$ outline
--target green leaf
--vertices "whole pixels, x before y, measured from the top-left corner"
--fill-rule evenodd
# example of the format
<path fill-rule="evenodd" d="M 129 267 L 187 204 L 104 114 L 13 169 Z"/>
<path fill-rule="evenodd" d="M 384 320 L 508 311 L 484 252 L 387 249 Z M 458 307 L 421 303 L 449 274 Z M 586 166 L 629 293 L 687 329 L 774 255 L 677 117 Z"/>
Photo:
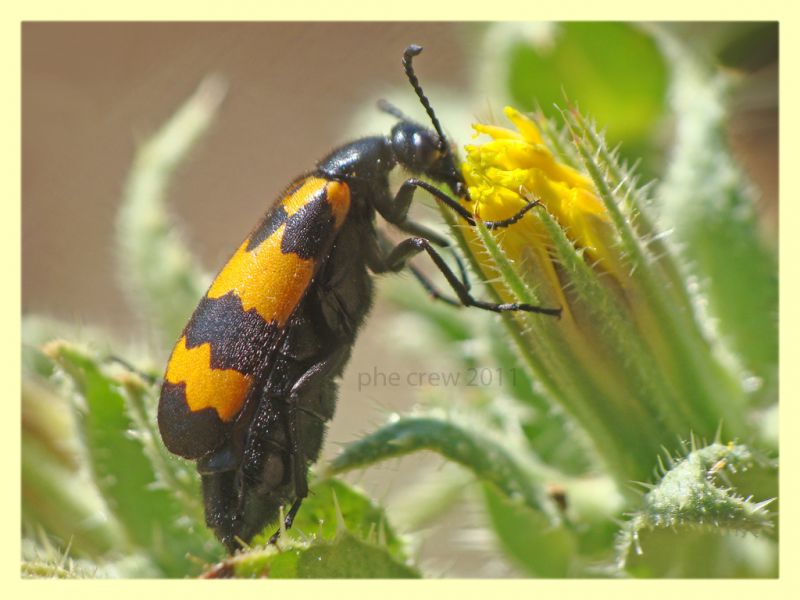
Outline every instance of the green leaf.
<path fill-rule="evenodd" d="M 224 561 L 205 574 L 204 577 L 229 578 L 259 578 L 294 579 L 298 577 L 297 563 L 304 548 L 303 544 L 289 544 L 288 548 L 283 546 L 280 551 L 274 546 L 270 546 L 240 553 Z"/>
<path fill-rule="evenodd" d="M 150 553 L 158 566 L 169 576 L 183 576 L 197 570 L 196 563 L 188 557 L 187 552 L 210 559 L 220 551 L 209 544 L 210 536 L 202 523 L 188 519 L 184 509 L 169 490 L 157 485 L 157 478 L 138 437 L 147 433 L 136 429 L 128 413 L 119 383 L 105 374 L 94 358 L 75 347 L 64 343 L 50 345 L 49 352 L 72 379 L 85 406 L 79 411 L 79 427 L 84 440 L 93 479 L 114 514 L 123 526 L 130 541 Z"/>
<path fill-rule="evenodd" d="M 129 544 L 125 532 L 115 518 L 108 514 L 108 509 L 87 473 L 82 469 L 83 447 L 75 426 L 74 414 L 65 393 L 63 382 L 59 385 L 52 376 L 58 371 L 57 365 L 36 346 L 37 342 L 48 337 L 44 332 L 49 329 L 49 325 L 27 319 L 23 324 L 22 419 L 22 466 L 21 473 L 23 530 L 27 535 L 36 534 L 45 544 L 69 547 L 77 556 L 98 558 L 111 550 L 127 548 Z M 42 565 L 55 556 L 51 562 L 59 563 L 62 557 L 51 547 L 48 560 L 43 559 L 41 553 L 29 557 L 33 564 Z"/>
<path fill-rule="evenodd" d="M 716 322 L 716 329 L 748 370 L 763 381 L 761 401 L 773 401 L 777 383 L 778 345 L 778 281 L 776 256 L 760 236 L 752 188 L 731 156 L 726 137 L 726 103 L 730 82 L 723 73 L 716 72 L 674 39 L 662 32 L 659 38 L 673 72 L 671 103 L 677 121 L 674 156 L 659 195 L 664 217 L 674 228 L 674 240 L 681 248 L 689 271 L 697 278 L 701 294 L 707 298 L 709 311 Z"/>
<path fill-rule="evenodd" d="M 574 574 L 574 563 L 577 546 L 574 533 L 563 527 L 553 527 L 541 512 L 535 511 L 526 506 L 512 503 L 489 486 L 484 486 L 484 495 L 491 524 L 503 548 L 510 557 L 529 574 L 538 577 L 567 577 Z"/>
<path fill-rule="evenodd" d="M 773 526 L 773 517 L 766 508 L 772 501 L 753 502 L 750 496 L 742 497 L 727 482 L 727 474 L 734 474 L 750 469 L 755 463 L 755 457 L 748 447 L 742 445 L 714 443 L 699 449 L 694 449 L 683 458 L 669 458 L 662 479 L 643 496 L 640 509 L 634 513 L 624 526 L 618 538 L 617 544 L 619 568 L 624 568 L 632 548 L 640 555 L 643 549 L 639 540 L 641 531 L 656 529 L 685 529 L 717 532 L 732 531 L 760 534 L 769 531 Z"/>
<path fill-rule="evenodd" d="M 631 24 L 608 22 L 571 22 L 550 25 L 537 30 L 530 26 L 516 35 L 511 32 L 504 34 L 510 42 L 504 50 L 505 56 L 495 58 L 499 65 L 509 65 L 505 87 L 514 106 L 524 110 L 533 110 L 538 104 L 548 116 L 555 116 L 554 104 L 562 104 L 565 96 L 578 99 L 582 110 L 593 115 L 607 126 L 607 135 L 614 145 L 623 141 L 622 154 L 633 160 L 652 157 L 654 150 L 653 135 L 663 115 L 667 80 L 665 63 L 655 43 L 644 31 Z M 646 159 L 644 165 L 645 174 L 653 171 Z M 493 32 L 491 39 L 499 38 L 503 32 Z"/>
<path fill-rule="evenodd" d="M 313 545 L 298 557 L 297 571 L 299 577 L 308 578 L 380 578 L 395 579 L 416 578 L 420 576 L 416 570 L 396 560 L 385 549 L 361 540 L 347 532 L 343 532 L 336 540 Z"/>
<path fill-rule="evenodd" d="M 419 573 L 408 565 L 404 545 L 388 523 L 384 511 L 361 492 L 340 480 L 330 479 L 321 481 L 312 481 L 310 493 L 298 514 L 291 530 L 281 532 L 277 545 L 266 544 L 276 525 L 271 526 L 253 540 L 252 547 L 225 560 L 207 572 L 204 577 L 331 578 L 394 578 L 419 577 Z"/>
<path fill-rule="evenodd" d="M 50 449 L 39 440 L 23 431 L 21 451 L 22 459 L 21 473 L 22 479 L 22 519 L 24 524 L 40 528 L 49 535 L 56 536 L 62 547 L 72 542 L 71 548 L 77 555 L 99 558 L 112 551 L 122 552 L 130 549 L 130 543 L 124 530 L 114 516 L 108 514 L 108 508 L 87 477 L 64 465 L 62 461 L 53 455 Z"/>
<path fill-rule="evenodd" d="M 432 450 L 469 469 L 480 479 L 495 486 L 506 497 L 543 513 L 555 524 L 559 521 L 558 513 L 541 484 L 546 474 L 534 472 L 537 466 L 515 454 L 508 448 L 479 429 L 480 425 L 461 423 L 437 417 L 402 417 L 367 436 L 349 445 L 329 465 L 330 473 L 336 474 L 392 458 L 423 450 Z"/>
<path fill-rule="evenodd" d="M 173 343 L 207 286 L 208 276 L 196 262 L 181 236 L 168 218 L 165 197 L 172 176 L 200 137 L 208 128 L 225 94 L 225 83 L 217 77 L 208 77 L 200 85 L 192 97 L 173 115 L 171 119 L 138 150 L 124 189 L 123 200 L 118 212 L 116 236 L 118 271 L 124 274 L 121 284 L 126 291 L 132 307 L 149 327 L 163 346 Z"/>
<path fill-rule="evenodd" d="M 292 536 L 305 536 L 314 537 L 319 540 L 334 540 L 342 528 L 363 540 L 367 540 L 373 543 L 378 541 L 391 555 L 401 560 L 405 559 L 405 550 L 401 541 L 388 522 L 384 510 L 365 495 L 351 486 L 337 479 L 330 479 L 312 483 L 310 495 L 304 502 L 294 522 L 291 532 Z M 252 544 L 256 546 L 265 544 L 274 532 L 272 525 L 254 539 Z"/>
<path fill-rule="evenodd" d="M 311 542 L 283 541 L 279 550 L 274 546 L 255 549 L 238 554 L 224 561 L 205 574 L 206 579 L 227 577 L 248 578 L 264 577 L 273 579 L 298 578 L 357 578 L 361 579 L 374 578 L 395 579 L 421 577 L 417 570 L 398 560 L 384 547 L 361 539 L 348 531 L 340 531 L 333 540 L 318 538 Z"/>
<path fill-rule="evenodd" d="M 730 532 L 714 532 L 699 530 L 682 530 L 678 532 L 660 529 L 651 531 L 645 530 L 640 536 L 643 554 L 631 556 L 626 565 L 626 574 L 641 578 L 778 578 L 778 548 L 776 540 Z"/>

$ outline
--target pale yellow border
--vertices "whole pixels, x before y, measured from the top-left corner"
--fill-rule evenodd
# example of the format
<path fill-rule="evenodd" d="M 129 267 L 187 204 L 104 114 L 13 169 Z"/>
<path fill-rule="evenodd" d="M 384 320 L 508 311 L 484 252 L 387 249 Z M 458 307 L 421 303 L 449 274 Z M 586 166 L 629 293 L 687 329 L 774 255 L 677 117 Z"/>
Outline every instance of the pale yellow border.
<path fill-rule="evenodd" d="M 515 0 L 479 4 L 424 0 L 397 0 L 384 2 L 307 0 L 278 9 L 270 0 L 231 2 L 141 0 L 131 3 L 32 0 L 3 8 L 2 51 L 4 147 L 4 217 L 0 236 L 2 272 L 6 290 L 2 297 L 3 342 L 0 364 L 6 381 L 14 381 L 4 399 L 3 463 L 7 471 L 6 493 L 2 495 L 4 585 L 0 590 L 5 598 L 84 598 L 89 597 L 140 598 L 145 594 L 155 599 L 167 594 L 191 594 L 191 598 L 231 598 L 240 595 L 325 599 L 342 595 L 406 600 L 410 593 L 417 597 L 500 598 L 523 597 L 547 599 L 646 598 L 779 598 L 800 597 L 800 553 L 798 549 L 798 432 L 800 413 L 794 395 L 798 389 L 798 315 L 798 285 L 793 276 L 800 269 L 794 261 L 800 254 L 800 237 L 794 229 L 798 224 L 800 189 L 794 176 L 800 155 L 792 145 L 798 132 L 799 99 L 796 73 L 800 34 L 792 0 L 736 3 L 726 0 L 660 0 L 650 3 L 634 0 L 559 1 Z M 238 581 L 211 583 L 196 581 L 75 581 L 20 581 L 19 576 L 19 372 L 19 289 L 9 291 L 20 279 L 20 89 L 20 21 L 25 20 L 278 20 L 309 19 L 322 20 L 554 20 L 562 19 L 683 20 L 781 20 L 781 172 L 790 176 L 781 178 L 781 254 L 782 260 L 781 311 L 781 438 L 783 471 L 781 478 L 781 576 L 779 580 L 707 581 L 515 581 L 493 580 L 402 582 L 354 582 Z"/>

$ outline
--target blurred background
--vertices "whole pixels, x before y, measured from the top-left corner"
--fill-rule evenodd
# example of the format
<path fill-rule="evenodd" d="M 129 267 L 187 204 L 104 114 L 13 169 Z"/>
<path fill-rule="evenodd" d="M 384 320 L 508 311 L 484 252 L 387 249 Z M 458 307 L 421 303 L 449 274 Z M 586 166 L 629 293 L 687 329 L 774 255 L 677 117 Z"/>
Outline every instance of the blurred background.
<path fill-rule="evenodd" d="M 130 332 L 130 315 L 117 288 L 111 251 L 114 215 L 137 142 L 154 132 L 210 72 L 221 74 L 231 87 L 219 120 L 176 179 L 170 199 L 203 263 L 214 270 L 236 246 L 279 192 L 297 175 L 312 168 L 316 160 L 345 141 L 355 108 L 384 96 L 391 87 L 405 84 L 400 62 L 403 49 L 412 41 L 426 46 L 419 67 L 424 80 L 451 87 L 454 94 L 467 88 L 469 62 L 463 58 L 468 41 L 462 28 L 441 24 L 327 24 L 323 23 L 205 24 L 52 24 L 26 24 L 23 37 L 23 309 L 111 327 L 122 333 Z M 401 100 L 415 101 L 408 93 Z"/>
<path fill-rule="evenodd" d="M 460 145 L 467 143 L 471 118 L 496 119 L 508 98 L 491 85 L 504 74 L 479 71 L 477 57 L 496 48 L 497 29 L 478 23 L 27 23 L 23 25 L 22 138 L 22 313 L 51 316 L 64 321 L 106 328 L 124 342 L 145 339 L 116 283 L 126 275 L 114 271 L 114 220 L 125 178 L 138 144 L 154 132 L 211 72 L 222 75 L 230 87 L 218 118 L 173 182 L 169 202 L 200 261 L 210 271 L 216 271 L 286 184 L 337 145 L 361 135 L 386 132 L 391 120 L 372 121 L 374 101 L 385 97 L 422 121 L 422 114 L 399 66 L 403 49 L 411 42 L 426 47 L 416 62 L 418 75 L 446 127 Z M 759 28 L 705 24 L 673 25 L 674 32 L 713 53 L 738 76 L 729 135 L 734 151 L 758 189 L 764 236 L 777 236 L 777 44 L 746 44 Z M 672 132 L 663 102 L 648 103 L 636 93 L 656 88 L 663 100 L 666 75 L 654 68 L 633 79 L 631 107 L 645 107 L 640 115 L 600 94 L 610 81 L 584 75 L 581 62 L 569 57 L 568 69 L 551 64 L 564 78 L 543 77 L 541 89 L 508 85 L 520 108 L 533 109 L 534 97 L 546 108 L 564 92 L 602 123 L 646 122 L 646 131 L 609 131 L 644 160 L 645 174 L 656 174 Z M 375 368 L 380 371 L 436 370 L 437 366 L 393 349 L 394 310 L 379 289 L 374 310 L 361 335 L 343 383 L 338 412 L 331 426 L 324 456 L 331 456 L 345 443 L 383 422 L 389 412 L 411 408 L 416 392 L 390 387 L 358 391 L 355 374 Z M 419 557 L 428 572 L 451 576 L 500 576 L 516 574 L 505 562 L 492 560 L 490 540 L 482 539 L 478 512 L 465 505 L 423 536 Z M 444 464 L 438 456 L 414 456 L 401 462 L 368 469 L 361 483 L 387 505 L 402 503 L 403 483 L 420 477 L 416 468 L 434 472 Z M 514 56 L 534 69 L 546 68 L 523 49 Z M 636 52 L 618 54 L 636 69 Z M 169 348 L 153 349 L 158 361 L 165 358 Z M 525 24 L 510 26 L 524 35 Z M 644 147 L 644 140 L 655 140 L 656 147 Z M 629 117 L 614 120 L 614 110 Z M 592 89 L 596 104 L 583 92 Z"/>

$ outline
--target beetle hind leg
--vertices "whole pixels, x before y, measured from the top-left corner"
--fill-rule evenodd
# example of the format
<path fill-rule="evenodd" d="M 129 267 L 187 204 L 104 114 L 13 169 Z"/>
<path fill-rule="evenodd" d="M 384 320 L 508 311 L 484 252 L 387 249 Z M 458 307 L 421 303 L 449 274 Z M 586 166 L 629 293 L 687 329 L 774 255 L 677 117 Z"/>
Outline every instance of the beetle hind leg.
<path fill-rule="evenodd" d="M 308 495 L 308 486 L 306 456 L 304 451 L 300 429 L 297 425 L 297 395 L 294 391 L 290 396 L 287 408 L 286 421 L 289 447 L 290 465 L 294 490 L 295 499 L 290 509 L 284 518 L 283 525 L 270 538 L 268 544 L 275 544 L 284 529 L 290 529 L 303 501 Z"/>
<path fill-rule="evenodd" d="M 270 538 L 268 544 L 271 545 L 276 543 L 280 536 L 282 530 L 286 529 L 286 530 L 290 529 L 297 514 L 304 499 L 304 498 L 297 498 L 292 505 L 289 511 L 284 518 L 283 527 L 279 528 Z"/>
<path fill-rule="evenodd" d="M 286 407 L 286 428 L 288 441 L 295 500 L 284 519 L 283 528 L 287 529 L 291 527 L 303 501 L 307 497 L 309 492 L 307 476 L 307 460 L 302 432 L 302 428 L 298 426 L 297 410 L 306 411 L 300 406 L 302 398 L 317 386 L 323 385 L 331 375 L 339 370 L 349 355 L 349 346 L 343 346 L 336 350 L 325 358 L 314 364 L 301 376 L 293 386 L 288 396 Z M 269 543 L 274 544 L 280 536 L 281 528 L 271 536 Z"/>

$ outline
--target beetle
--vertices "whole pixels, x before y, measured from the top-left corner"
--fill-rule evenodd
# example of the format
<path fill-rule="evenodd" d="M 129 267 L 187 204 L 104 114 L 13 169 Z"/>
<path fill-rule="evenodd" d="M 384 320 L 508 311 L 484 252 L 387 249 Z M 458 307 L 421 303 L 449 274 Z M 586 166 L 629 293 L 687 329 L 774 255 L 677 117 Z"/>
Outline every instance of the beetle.
<path fill-rule="evenodd" d="M 422 188 L 471 226 L 476 223 L 472 214 L 437 184 L 461 200 L 468 199 L 466 186 L 439 122 L 413 71 L 412 60 L 423 48 L 413 44 L 405 50 L 402 62 L 407 78 L 431 120 L 433 130 L 412 121 L 387 102 L 379 106 L 398 119 L 388 136 L 363 137 L 334 150 L 311 170 L 293 181 L 220 271 L 186 325 L 169 358 L 160 395 L 157 419 L 163 442 L 169 451 L 195 462 L 201 478 L 207 524 L 231 554 L 278 518 L 282 506 L 292 503 L 283 521 L 288 529 L 308 492 L 307 469 L 318 458 L 326 426 L 335 411 L 337 384 L 373 297 L 372 274 L 400 271 L 415 254 L 427 253 L 455 293 L 457 300 L 441 294 L 419 270 L 408 267 L 435 299 L 497 312 L 525 311 L 558 316 L 561 310 L 516 303 L 498 304 L 473 298 L 464 269 L 458 277 L 433 246 L 448 248 L 448 240 L 406 216 L 416 190 Z M 376 215 L 411 236 L 393 247 L 386 236 L 376 228 Z M 397 166 L 438 185 L 412 177 L 404 181 L 395 195 L 390 192 L 388 176 Z M 507 220 L 484 223 L 490 230 L 512 225 L 539 202 L 533 201 Z"/>

